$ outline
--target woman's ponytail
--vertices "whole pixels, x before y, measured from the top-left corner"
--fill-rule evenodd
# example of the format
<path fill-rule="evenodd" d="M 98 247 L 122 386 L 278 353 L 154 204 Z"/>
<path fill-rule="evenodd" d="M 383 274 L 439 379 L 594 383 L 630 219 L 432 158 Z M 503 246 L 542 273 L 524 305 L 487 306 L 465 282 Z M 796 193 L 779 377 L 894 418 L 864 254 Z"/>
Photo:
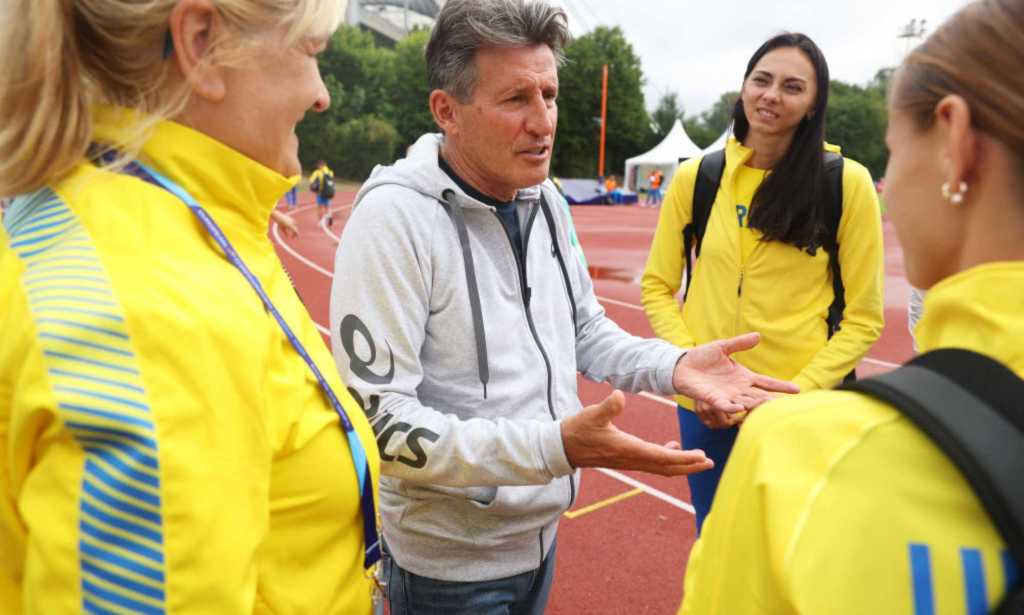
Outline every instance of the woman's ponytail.
<path fill-rule="evenodd" d="M 89 81 L 83 69 L 76 38 L 73 3 L 66 0 L 9 0 L 5 3 L 10 14 L 0 16 L 0 39 L 6 43 L 7 51 L 0 55 L 0 196 L 10 196 L 34 190 L 70 171 L 85 154 L 91 135 L 90 109 L 92 104 Z"/>

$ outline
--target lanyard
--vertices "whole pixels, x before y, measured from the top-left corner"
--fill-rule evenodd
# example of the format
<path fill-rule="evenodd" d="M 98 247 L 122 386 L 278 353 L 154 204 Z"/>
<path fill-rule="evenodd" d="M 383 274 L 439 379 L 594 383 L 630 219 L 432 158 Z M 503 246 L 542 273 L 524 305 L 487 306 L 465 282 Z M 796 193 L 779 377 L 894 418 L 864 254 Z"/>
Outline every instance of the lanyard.
<path fill-rule="evenodd" d="M 364 567 L 369 570 L 381 557 L 379 536 L 376 521 L 376 512 L 373 494 L 373 484 L 365 451 L 344 408 L 327 381 L 306 350 L 267 295 L 259 281 L 247 266 L 219 227 L 204 208 L 187 192 L 169 179 L 140 163 L 133 161 L 124 168 L 127 173 L 154 184 L 170 192 L 186 204 L 233 265 L 237 268 L 262 301 L 265 308 L 273 316 L 291 344 L 313 373 L 326 397 L 338 415 L 347 437 L 355 471 L 358 479 L 365 540 Z"/>

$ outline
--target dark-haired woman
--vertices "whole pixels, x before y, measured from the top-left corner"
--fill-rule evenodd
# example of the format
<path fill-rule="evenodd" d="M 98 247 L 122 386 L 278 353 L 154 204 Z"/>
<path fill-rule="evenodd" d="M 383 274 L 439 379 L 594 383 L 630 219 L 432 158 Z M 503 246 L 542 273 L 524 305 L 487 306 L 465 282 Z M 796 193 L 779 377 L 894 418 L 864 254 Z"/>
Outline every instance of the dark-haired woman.
<path fill-rule="evenodd" d="M 969 481 L 961 470 L 979 462 L 973 454 L 949 456 L 909 416 L 885 402 L 856 391 L 820 391 L 769 402 L 755 411 L 742 429 L 702 535 L 688 559 L 682 615 L 853 615 L 1020 614 L 1023 564 L 1013 527 L 1021 518 L 1010 513 L 995 520 L 983 503 L 999 492 L 1020 493 L 1010 480 Z M 1021 378 L 1024 371 L 1024 122 L 1024 1 L 984 0 L 968 4 L 910 53 L 894 75 L 889 95 L 888 156 L 884 201 L 902 248 L 908 282 L 926 292 L 922 318 L 914 333 L 926 360 L 916 362 L 915 369 L 969 374 L 984 385 L 966 384 L 967 394 L 991 404 L 1013 390 L 1012 379 L 1002 388 L 997 370 L 977 370 L 962 362 L 961 349 L 987 355 Z M 985 417 L 975 403 L 948 403 L 965 422 L 965 433 L 984 433 Z M 1020 397 L 1010 396 L 1001 423 L 1007 434 L 1024 424 Z M 1012 477 L 1022 451 L 985 439 Z"/>
<path fill-rule="evenodd" d="M 734 112 L 734 135 L 726 144 L 724 168 L 682 310 L 676 299 L 684 272 L 684 230 L 692 223 L 694 188 L 701 159 L 685 161 L 673 178 L 664 202 L 642 282 L 642 301 L 655 334 L 682 347 L 750 331 L 762 333 L 762 344 L 735 357 L 748 368 L 797 383 L 803 391 L 834 386 L 850 373 L 880 335 L 883 324 L 883 248 L 879 205 L 869 171 L 851 159 L 843 160 L 841 214 L 831 230 L 826 153 L 840 151 L 823 141 L 829 78 L 827 63 L 817 45 L 803 34 L 782 34 L 764 43 L 749 61 Z M 703 449 L 715 463 L 714 469 L 688 477 L 699 530 L 711 506 L 713 496 L 743 415 L 727 415 L 680 396 L 678 409 L 682 439 L 686 447 Z M 843 285 L 845 305 L 837 331 L 830 335 L 827 319 L 834 297 L 830 252 L 836 257 Z"/>

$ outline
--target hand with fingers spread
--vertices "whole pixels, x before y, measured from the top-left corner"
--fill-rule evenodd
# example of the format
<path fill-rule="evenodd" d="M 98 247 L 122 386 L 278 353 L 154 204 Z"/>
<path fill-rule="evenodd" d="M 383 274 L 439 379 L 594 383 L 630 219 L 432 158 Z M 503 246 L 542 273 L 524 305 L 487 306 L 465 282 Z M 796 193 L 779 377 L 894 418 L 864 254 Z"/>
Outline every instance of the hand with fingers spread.
<path fill-rule="evenodd" d="M 660 446 L 618 429 L 611 421 L 625 409 L 624 393 L 616 390 L 599 404 L 588 406 L 575 415 L 563 421 L 561 426 L 562 438 L 567 458 L 573 467 L 599 467 L 640 471 L 667 476 L 685 475 L 710 469 L 714 464 L 700 450 L 682 451 L 678 442 L 670 442 Z"/>
<path fill-rule="evenodd" d="M 771 399 L 778 393 L 797 393 L 800 389 L 794 384 L 755 373 L 734 361 L 729 355 L 755 347 L 761 338 L 757 332 L 743 335 L 698 346 L 688 351 L 677 363 L 673 377 L 673 385 L 678 392 L 706 405 L 706 409 L 726 413 L 733 413 L 745 410 L 750 410 Z"/>

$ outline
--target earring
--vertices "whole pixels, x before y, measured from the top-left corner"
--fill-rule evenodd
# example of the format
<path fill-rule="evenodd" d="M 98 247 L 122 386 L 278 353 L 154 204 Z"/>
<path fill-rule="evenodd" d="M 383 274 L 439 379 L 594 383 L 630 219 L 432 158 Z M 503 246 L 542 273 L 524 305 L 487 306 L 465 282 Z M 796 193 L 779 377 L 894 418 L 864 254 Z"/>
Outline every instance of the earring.
<path fill-rule="evenodd" d="M 941 191 L 943 198 L 949 201 L 954 205 L 958 205 L 962 203 L 964 199 L 964 195 L 968 190 L 968 183 L 961 181 L 958 187 L 958 191 L 955 193 L 951 193 L 948 181 L 942 184 Z"/>

